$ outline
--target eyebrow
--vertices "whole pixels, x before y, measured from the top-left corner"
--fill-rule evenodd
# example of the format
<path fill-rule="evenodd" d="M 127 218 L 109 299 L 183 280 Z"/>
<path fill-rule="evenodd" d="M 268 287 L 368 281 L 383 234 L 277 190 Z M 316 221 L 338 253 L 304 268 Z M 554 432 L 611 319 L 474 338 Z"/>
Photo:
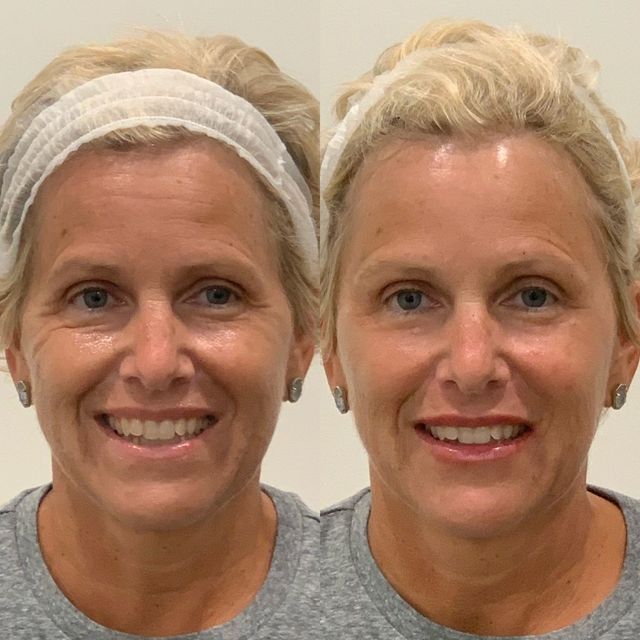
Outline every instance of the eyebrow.
<path fill-rule="evenodd" d="M 391 271 L 402 273 L 403 277 L 428 281 L 437 286 L 442 280 L 442 270 L 427 264 L 422 265 L 418 263 L 425 260 L 424 255 L 416 258 L 384 259 L 376 259 L 363 267 L 356 273 L 354 280 L 355 284 L 378 277 L 381 272 Z M 559 255 L 546 252 L 535 256 L 512 259 L 500 266 L 497 271 L 498 277 L 505 278 L 515 271 L 521 272 L 542 270 L 547 271 L 545 267 L 560 268 L 567 272 L 573 277 L 583 281 L 585 277 L 581 269 L 577 268 L 575 262 Z"/>
<path fill-rule="evenodd" d="M 114 264 L 99 262 L 93 262 L 84 258 L 75 257 L 63 261 L 57 265 L 55 262 L 53 267 L 49 272 L 49 279 L 55 281 L 75 272 L 84 272 L 91 271 L 92 275 L 109 279 L 113 278 L 121 273 L 121 268 Z"/>
<path fill-rule="evenodd" d="M 440 278 L 439 274 L 437 269 L 429 266 L 419 266 L 414 262 L 410 262 L 405 260 L 387 259 L 373 260 L 355 273 L 354 282 L 357 283 L 378 277 L 380 273 L 392 270 L 396 272 L 402 272 L 406 278 L 425 279 L 430 281 L 437 282 Z"/>
<path fill-rule="evenodd" d="M 534 271 L 549 266 L 562 269 L 569 273 L 572 277 L 582 280 L 584 276 L 583 270 L 578 267 L 576 262 L 560 255 L 545 253 L 537 256 L 511 260 L 499 268 L 498 272 L 502 277 L 507 276 L 514 271 L 526 271 L 530 270 Z"/>
<path fill-rule="evenodd" d="M 261 270 L 256 268 L 250 261 L 240 254 L 232 257 L 226 256 L 219 260 L 204 260 L 200 262 L 182 265 L 178 269 L 176 279 L 196 279 L 216 272 L 222 277 L 233 278 L 236 273 L 252 279 L 255 284 L 260 278 Z M 66 259 L 57 264 L 49 271 L 49 279 L 54 282 L 64 279 L 70 275 L 79 274 L 86 274 L 93 278 L 109 280 L 118 279 L 126 270 L 120 265 L 106 261 L 96 261 L 78 256 Z"/>

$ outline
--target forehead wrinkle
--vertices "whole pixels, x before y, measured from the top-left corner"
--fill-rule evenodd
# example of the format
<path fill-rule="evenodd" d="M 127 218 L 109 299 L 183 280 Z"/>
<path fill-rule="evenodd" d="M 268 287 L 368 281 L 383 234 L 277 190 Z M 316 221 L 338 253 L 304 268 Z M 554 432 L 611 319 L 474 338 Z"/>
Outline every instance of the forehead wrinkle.
<path fill-rule="evenodd" d="M 256 268 L 248 253 L 242 251 L 229 243 L 223 243 L 227 253 L 220 252 L 217 256 L 212 256 L 210 249 L 200 257 L 192 254 L 188 261 L 177 265 L 175 271 L 165 260 L 160 263 L 160 274 L 175 273 L 177 279 L 186 278 L 190 276 L 215 272 L 224 274 L 231 278 L 234 273 L 240 272 L 259 280 L 262 272 Z M 64 278 L 67 273 L 78 273 L 102 274 L 106 278 L 119 278 L 124 274 L 128 277 L 132 275 L 131 265 L 123 266 L 121 261 L 114 256 L 110 257 L 106 254 L 100 256 L 95 254 L 87 255 L 79 253 L 69 256 L 59 255 L 49 272 L 52 279 Z M 134 266 L 140 265 L 140 259 L 136 259 L 130 263 Z"/>

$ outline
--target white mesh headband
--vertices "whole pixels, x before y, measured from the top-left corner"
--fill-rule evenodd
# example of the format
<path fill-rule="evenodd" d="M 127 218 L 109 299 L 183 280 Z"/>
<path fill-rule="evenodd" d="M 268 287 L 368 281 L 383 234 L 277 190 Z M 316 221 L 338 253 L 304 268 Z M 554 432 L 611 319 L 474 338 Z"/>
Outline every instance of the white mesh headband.
<path fill-rule="evenodd" d="M 402 60 L 391 70 L 375 77 L 368 91 L 353 103 L 345 117 L 338 125 L 332 137 L 326 146 L 320 173 L 322 190 L 326 189 L 332 179 L 344 151 L 351 138 L 370 110 L 382 99 L 386 92 L 392 85 L 420 67 L 430 57 L 452 47 L 441 47 L 437 49 L 425 49 L 415 51 Z M 608 141 L 618 161 L 622 178 L 627 188 L 628 195 L 625 201 L 628 228 L 633 232 L 636 207 L 631 183 L 628 171 L 619 149 L 604 118 L 584 88 L 572 81 L 572 89 L 575 96 L 591 114 L 599 131 Z M 322 197 L 320 223 L 321 245 L 326 242 L 330 222 L 329 213 Z M 635 255 L 635 248 L 631 242 L 628 251 L 631 261 Z"/>
<path fill-rule="evenodd" d="M 317 260 L 317 243 L 311 213 L 312 203 L 310 193 L 305 181 L 279 136 L 260 112 L 247 101 L 205 78 L 181 70 L 169 69 L 144 69 L 138 71 L 109 74 L 89 81 L 72 90 L 44 109 L 30 122 L 10 156 L 0 159 L 2 182 L 0 194 L 0 276 L 7 275 L 16 260 L 24 219 L 43 181 L 72 153 L 88 142 L 103 137 L 111 132 L 139 126 L 178 126 L 222 142 L 231 147 L 252 167 L 283 201 L 290 215 L 300 247 L 311 269 L 315 271 Z"/>

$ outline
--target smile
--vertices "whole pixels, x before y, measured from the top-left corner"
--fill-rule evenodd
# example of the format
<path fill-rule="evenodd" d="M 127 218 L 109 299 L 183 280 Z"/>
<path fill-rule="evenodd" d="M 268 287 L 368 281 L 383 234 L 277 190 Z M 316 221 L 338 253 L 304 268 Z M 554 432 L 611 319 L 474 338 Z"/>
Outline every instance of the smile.
<path fill-rule="evenodd" d="M 529 428 L 525 425 L 519 424 L 509 424 L 507 425 L 496 425 L 470 428 L 470 427 L 439 426 L 433 425 L 430 426 L 424 425 L 425 431 L 438 440 L 445 441 L 454 441 L 463 444 L 488 444 L 494 442 L 501 442 L 513 440 L 523 434 Z"/>
<path fill-rule="evenodd" d="M 217 419 L 211 415 L 195 418 L 186 418 L 174 420 L 164 420 L 160 421 L 118 418 L 104 413 L 101 417 L 102 423 L 120 436 L 129 440 L 135 444 L 142 444 L 160 441 L 167 442 L 174 440 L 179 442 L 196 437 L 216 423 Z"/>

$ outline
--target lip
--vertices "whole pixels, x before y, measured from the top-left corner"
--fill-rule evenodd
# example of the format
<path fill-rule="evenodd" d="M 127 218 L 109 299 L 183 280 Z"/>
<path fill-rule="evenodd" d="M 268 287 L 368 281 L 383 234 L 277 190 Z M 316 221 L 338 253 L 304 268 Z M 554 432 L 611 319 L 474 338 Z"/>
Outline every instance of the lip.
<path fill-rule="evenodd" d="M 189 414 L 182 411 L 177 412 L 172 410 L 168 412 L 161 411 L 129 413 L 126 416 L 122 413 L 98 414 L 94 419 L 98 428 L 99 436 L 102 440 L 105 455 L 122 460 L 138 461 L 182 461 L 186 462 L 200 460 L 210 446 L 211 439 L 215 437 L 219 430 L 217 421 L 199 434 L 179 441 L 154 441 L 154 444 L 137 444 L 126 438 L 120 436 L 105 422 L 104 417 L 110 415 L 128 419 L 145 419 L 158 421 L 184 418 L 188 416 L 193 418 L 214 415 L 201 412 Z M 162 416 L 176 416 L 173 418 Z"/>
<path fill-rule="evenodd" d="M 530 422 L 518 416 L 503 414 L 498 414 L 473 417 L 448 414 L 446 415 L 430 416 L 415 423 L 414 430 L 422 442 L 427 445 L 434 458 L 442 462 L 463 464 L 489 462 L 506 459 L 519 454 L 522 449 L 529 443 L 534 435 L 534 431 Z M 448 440 L 440 440 L 432 436 L 428 429 L 430 425 L 472 428 L 492 426 L 502 424 L 512 424 L 525 425 L 526 431 L 513 440 L 497 441 L 484 444 L 466 444 Z"/>

